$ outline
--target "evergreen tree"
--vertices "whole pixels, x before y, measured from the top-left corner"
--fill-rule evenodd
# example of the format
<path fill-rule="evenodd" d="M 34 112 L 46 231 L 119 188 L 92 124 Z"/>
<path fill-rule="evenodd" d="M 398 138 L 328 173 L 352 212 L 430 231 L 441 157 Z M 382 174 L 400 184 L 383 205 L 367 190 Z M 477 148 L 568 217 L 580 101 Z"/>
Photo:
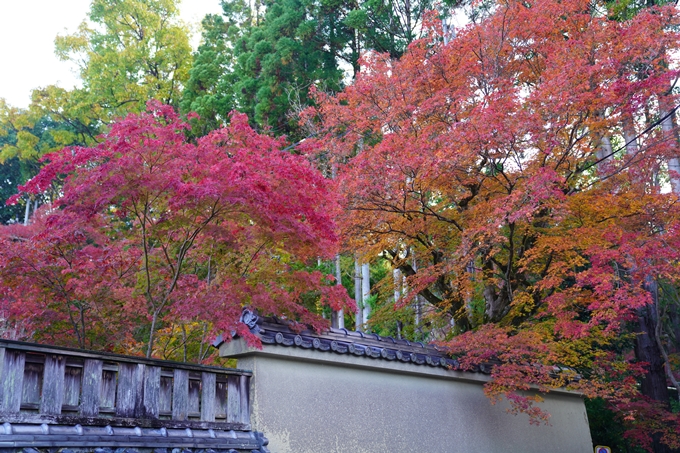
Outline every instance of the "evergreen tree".
<path fill-rule="evenodd" d="M 339 18 L 339 1 L 278 0 L 266 5 L 266 11 L 259 5 L 223 2 L 224 17 L 207 16 L 204 22 L 204 42 L 197 52 L 181 105 L 184 112 L 197 111 L 207 127 L 213 128 L 226 118 L 230 110 L 235 109 L 248 114 L 253 124 L 262 129 L 271 129 L 274 134 L 301 138 L 295 113 L 310 104 L 309 89 L 312 85 L 323 84 L 325 89 L 336 91 L 342 87 L 343 71 L 339 68 L 338 60 L 352 35 L 350 30 Z"/>
<path fill-rule="evenodd" d="M 344 81 L 355 78 L 360 70 L 359 59 L 364 52 L 372 50 L 398 58 L 412 41 L 421 37 L 424 14 L 435 6 L 431 0 L 413 2 L 406 0 L 387 2 L 380 0 L 357 1 L 345 0 L 271 0 L 265 4 L 223 1 L 224 16 L 207 16 L 203 22 L 204 28 L 203 43 L 196 54 L 181 104 L 184 114 L 194 110 L 201 115 L 204 132 L 213 129 L 226 119 L 232 109 L 247 113 L 253 125 L 261 129 L 269 129 L 276 135 L 287 135 L 296 140 L 309 134 L 300 130 L 297 113 L 313 103 L 308 92 L 313 84 L 325 92 L 336 92 L 342 89 Z"/>
<path fill-rule="evenodd" d="M 234 72 L 234 45 L 249 28 L 252 22 L 257 20 L 251 6 L 242 1 L 227 2 L 222 2 L 223 15 L 208 15 L 202 20 L 203 41 L 194 56 L 193 64 L 181 99 L 180 108 L 184 113 L 195 112 L 200 115 L 200 120 L 194 120 L 194 133 L 201 135 L 218 128 L 225 120 L 229 112 L 236 109 L 234 85 L 236 80 Z"/>

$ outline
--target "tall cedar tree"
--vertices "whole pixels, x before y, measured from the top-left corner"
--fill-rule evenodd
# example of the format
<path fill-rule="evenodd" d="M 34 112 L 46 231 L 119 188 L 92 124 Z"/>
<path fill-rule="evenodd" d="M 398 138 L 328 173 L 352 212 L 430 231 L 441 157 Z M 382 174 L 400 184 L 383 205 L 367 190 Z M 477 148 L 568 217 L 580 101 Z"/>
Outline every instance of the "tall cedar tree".
<path fill-rule="evenodd" d="M 420 36 L 424 12 L 435 5 L 430 0 L 385 2 L 372 0 L 363 2 L 340 0 L 277 0 L 266 2 L 223 2 L 223 16 L 208 15 L 204 20 L 203 43 L 196 54 L 181 104 L 182 112 L 196 111 L 201 117 L 199 131 L 211 130 L 223 123 L 232 108 L 248 114 L 254 127 L 271 130 L 276 135 L 285 134 L 297 141 L 311 132 L 299 127 L 298 118 L 299 111 L 313 103 L 308 91 L 314 85 L 321 85 L 326 92 L 336 92 L 342 87 L 343 79 L 351 79 L 360 71 L 359 58 L 362 53 L 371 50 L 388 53 L 394 57 L 400 56 L 411 42 Z"/>

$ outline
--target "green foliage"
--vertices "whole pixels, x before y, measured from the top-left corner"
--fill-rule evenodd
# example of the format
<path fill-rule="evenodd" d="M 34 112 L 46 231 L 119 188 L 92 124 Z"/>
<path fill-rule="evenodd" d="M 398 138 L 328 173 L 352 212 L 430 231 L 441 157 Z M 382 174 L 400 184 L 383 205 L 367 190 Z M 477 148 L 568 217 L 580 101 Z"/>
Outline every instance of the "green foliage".
<path fill-rule="evenodd" d="M 674 413 L 680 413 L 680 401 L 679 401 L 676 399 L 671 399 L 670 402 L 671 411 Z"/>
<path fill-rule="evenodd" d="M 234 108 L 249 115 L 254 125 L 262 129 L 271 128 L 276 135 L 285 134 L 299 139 L 296 113 L 309 104 L 309 88 L 320 80 L 332 91 L 339 90 L 343 73 L 336 65 L 338 28 L 344 26 L 336 21 L 331 6 L 298 0 L 281 0 L 269 5 L 261 24 L 258 10 L 253 10 L 242 4 L 224 4 L 225 12 L 224 19 L 209 15 L 204 21 L 204 43 L 196 55 L 182 103 L 183 112 L 197 111 L 208 128 L 214 127 L 226 118 L 229 111 Z"/>
<path fill-rule="evenodd" d="M 606 2 L 605 1 L 607 15 L 612 19 L 622 21 L 628 20 L 634 17 L 643 10 L 647 8 L 675 3 L 668 0 L 611 0 Z"/>
<path fill-rule="evenodd" d="M 35 108 L 20 109 L 9 106 L 2 100 L 0 102 L 0 223 L 4 224 L 24 221 L 25 202 L 10 206 L 4 205 L 8 198 L 17 193 L 17 187 L 24 183 L 37 174 L 40 168 L 39 158 L 45 154 L 62 148 L 66 145 L 80 145 L 85 144 L 71 123 L 54 119 Z M 41 204 L 52 195 L 47 194 L 34 197 L 33 202 L 37 201 Z"/>
<path fill-rule="evenodd" d="M 75 34 L 64 36 L 58 36 L 55 41 L 57 55 L 64 60 L 71 60 L 78 65 L 83 85 L 83 89 L 77 89 L 68 96 L 67 108 L 77 111 L 87 108 L 91 110 L 90 119 L 106 124 L 118 117 L 143 111 L 148 100 L 155 99 L 170 105 L 178 105 L 183 82 L 188 78 L 191 51 L 188 39 L 188 30 L 178 22 L 177 0 L 92 0 L 88 22 L 83 22 Z"/>
<path fill-rule="evenodd" d="M 0 204 L 0 223 L 4 224 L 18 222 L 22 220 L 23 212 L 23 207 L 19 205 L 7 206 L 4 203 L 9 197 L 17 193 L 17 186 L 23 182 L 21 172 L 21 162 L 16 158 L 11 158 L 0 165 Z"/>
<path fill-rule="evenodd" d="M 272 0 L 263 8 L 260 4 L 248 5 L 242 2 L 223 2 L 224 16 L 207 16 L 204 20 L 203 43 L 196 54 L 181 103 L 182 112 L 196 111 L 202 118 L 194 123 L 204 133 L 217 127 L 224 122 L 232 109 L 247 113 L 253 126 L 279 135 L 284 134 L 298 140 L 313 133 L 298 126 L 299 113 L 313 103 L 309 95 L 310 87 L 315 86 L 326 92 L 335 92 L 341 89 L 349 67 L 353 78 L 360 70 L 359 59 L 362 53 L 371 50 L 388 53 L 392 57 L 399 57 L 413 40 L 420 36 L 423 14 L 436 5 L 430 0 L 415 2 L 386 2 L 371 0 L 360 3 L 337 0 Z"/>
<path fill-rule="evenodd" d="M 601 445 L 610 447 L 613 452 L 622 453 L 645 453 L 644 449 L 637 447 L 633 447 L 624 437 L 625 427 L 618 418 L 616 413 L 608 408 L 605 400 L 601 398 L 584 398 L 592 440 L 594 445 Z"/>
<path fill-rule="evenodd" d="M 369 49 L 388 54 L 393 58 L 397 58 L 401 56 L 411 42 L 420 37 L 419 31 L 422 24 L 423 15 L 428 11 L 436 9 L 433 1 L 427 0 L 412 2 L 393 2 L 381 0 L 367 0 L 360 4 L 357 9 L 351 10 L 345 20 L 346 24 L 361 34 L 364 49 Z"/>
<path fill-rule="evenodd" d="M 193 120 L 194 133 L 202 135 L 221 126 L 226 121 L 228 113 L 236 108 L 233 86 L 235 81 L 234 68 L 234 44 L 248 28 L 253 19 L 247 4 L 242 1 L 223 2 L 224 15 L 208 15 L 202 20 L 203 34 L 203 41 L 194 56 L 193 63 L 181 99 L 180 108 L 184 113 L 197 112 L 201 118 Z"/>
<path fill-rule="evenodd" d="M 41 166 L 39 161 L 42 156 L 68 146 L 87 146 L 98 141 L 97 136 L 106 130 L 110 122 L 117 118 L 143 111 L 148 101 L 154 99 L 176 106 L 190 67 L 190 49 L 187 29 L 178 22 L 177 0 L 93 0 L 87 21 L 83 22 L 75 34 L 57 37 L 55 41 L 56 53 L 61 59 L 73 61 L 79 69 L 82 87 L 70 91 L 56 86 L 48 86 L 33 91 L 31 103 L 27 109 L 17 109 L 0 100 L 0 163 L 18 159 L 19 172 L 14 171 L 14 163 L 2 170 L 12 177 L 4 179 L 15 187 L 37 174 Z M 16 218 L 18 207 L 8 209 L 10 214 L 0 216 L 3 222 Z M 3 188 L 2 204 L 10 193 Z"/>

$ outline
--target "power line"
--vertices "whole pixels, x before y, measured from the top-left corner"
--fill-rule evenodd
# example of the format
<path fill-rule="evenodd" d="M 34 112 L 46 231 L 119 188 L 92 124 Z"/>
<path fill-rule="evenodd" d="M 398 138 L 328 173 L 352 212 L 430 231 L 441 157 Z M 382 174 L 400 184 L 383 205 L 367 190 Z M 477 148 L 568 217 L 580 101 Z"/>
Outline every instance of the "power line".
<path fill-rule="evenodd" d="M 661 124 L 665 120 L 673 115 L 680 108 L 680 104 L 678 104 L 665 115 L 654 122 L 633 138 L 617 149 L 589 164 L 582 168 L 577 168 L 570 176 L 574 174 L 581 173 L 599 164 L 613 156 L 619 152 L 626 149 L 628 145 L 632 144 L 632 143 L 637 141 L 637 139 L 648 133 L 653 129 Z"/>

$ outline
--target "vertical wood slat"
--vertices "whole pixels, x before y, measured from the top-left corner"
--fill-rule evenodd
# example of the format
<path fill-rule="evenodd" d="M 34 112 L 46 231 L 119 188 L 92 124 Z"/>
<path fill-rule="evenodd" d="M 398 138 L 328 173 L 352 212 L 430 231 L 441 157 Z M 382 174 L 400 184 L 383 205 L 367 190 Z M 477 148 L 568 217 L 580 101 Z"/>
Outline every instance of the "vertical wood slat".
<path fill-rule="evenodd" d="M 22 394 L 22 404 L 40 404 L 44 369 L 44 363 L 27 362 L 25 363 L 24 372 Z"/>
<path fill-rule="evenodd" d="M 82 385 L 82 394 L 80 404 L 80 415 L 93 417 L 98 415 L 102 393 L 102 375 L 103 361 L 94 359 L 85 359 L 83 364 Z"/>
<path fill-rule="evenodd" d="M 4 374 L 5 366 L 6 348 L 0 346 L 0 412 L 2 412 L 4 407 L 4 398 L 5 392 L 3 391 L 4 387 L 5 378 Z"/>
<path fill-rule="evenodd" d="M 202 377 L 201 396 L 201 420 L 213 422 L 215 418 L 216 409 L 215 405 L 216 389 L 216 374 L 208 372 L 202 372 L 201 379 Z"/>
<path fill-rule="evenodd" d="M 159 408 L 159 412 L 167 413 L 172 411 L 172 393 L 173 379 L 169 377 L 165 376 L 161 376 L 160 381 L 160 389 Z"/>
<path fill-rule="evenodd" d="M 241 408 L 240 376 L 228 376 L 227 401 L 227 410 L 226 419 L 228 423 L 237 423 L 241 422 L 241 418 L 240 414 Z"/>
<path fill-rule="evenodd" d="M 143 412 L 142 416 L 146 418 L 159 419 L 160 399 L 161 373 L 161 368 L 153 366 L 146 366 L 144 370 Z"/>
<path fill-rule="evenodd" d="M 62 411 L 64 406 L 78 406 L 80 401 L 80 393 L 82 382 L 82 368 L 76 367 L 66 366 L 64 376 L 64 389 Z"/>
<path fill-rule="evenodd" d="M 239 376 L 240 398 L 240 422 L 246 424 L 250 424 L 250 416 L 249 393 L 249 376 Z"/>
<path fill-rule="evenodd" d="M 141 412 L 142 404 L 144 364 L 119 363 L 117 396 L 115 413 L 117 417 L 132 418 Z"/>
<path fill-rule="evenodd" d="M 100 390 L 100 409 L 105 409 L 108 411 L 113 411 L 115 406 L 116 386 L 116 372 L 111 370 L 104 370 L 102 373 L 102 378 Z"/>
<path fill-rule="evenodd" d="M 250 377 L 217 373 L 211 370 L 196 370 L 191 373 L 188 369 L 162 368 L 155 364 L 128 363 L 94 357 L 74 357 L 57 350 L 35 354 L 18 349 L 10 349 L 4 346 L 0 348 L 0 411 L 7 413 L 19 413 L 23 404 L 28 404 L 27 409 L 39 403 L 41 414 L 50 415 L 71 414 L 77 410 L 82 417 L 96 417 L 103 413 L 114 412 L 116 417 L 127 418 L 148 418 L 159 419 L 166 414 L 179 421 L 193 419 L 199 416 L 201 421 L 211 422 L 220 421 L 250 425 L 249 389 Z"/>
<path fill-rule="evenodd" d="M 216 384 L 215 415 L 216 418 L 222 418 L 226 422 L 227 414 L 227 392 L 228 382 L 219 380 Z"/>
<path fill-rule="evenodd" d="M 40 403 L 40 413 L 55 415 L 61 414 L 64 397 L 64 388 L 66 359 L 63 355 L 46 354 L 45 359 L 43 377 L 43 382 L 42 399 Z"/>
<path fill-rule="evenodd" d="M 172 409 L 172 420 L 186 420 L 188 416 L 188 394 L 189 386 L 188 371 L 184 370 L 176 369 L 174 371 L 173 386 Z"/>
<path fill-rule="evenodd" d="M 0 385 L 0 392 L 3 396 L 2 401 L 2 406 L 0 406 L 0 412 L 19 413 L 21 404 L 25 358 L 25 353 L 19 351 L 5 350 L 3 362 L 1 366 L 2 370 Z"/>
<path fill-rule="evenodd" d="M 196 379 L 189 379 L 188 398 L 188 416 L 200 416 L 200 407 L 201 381 Z"/>

